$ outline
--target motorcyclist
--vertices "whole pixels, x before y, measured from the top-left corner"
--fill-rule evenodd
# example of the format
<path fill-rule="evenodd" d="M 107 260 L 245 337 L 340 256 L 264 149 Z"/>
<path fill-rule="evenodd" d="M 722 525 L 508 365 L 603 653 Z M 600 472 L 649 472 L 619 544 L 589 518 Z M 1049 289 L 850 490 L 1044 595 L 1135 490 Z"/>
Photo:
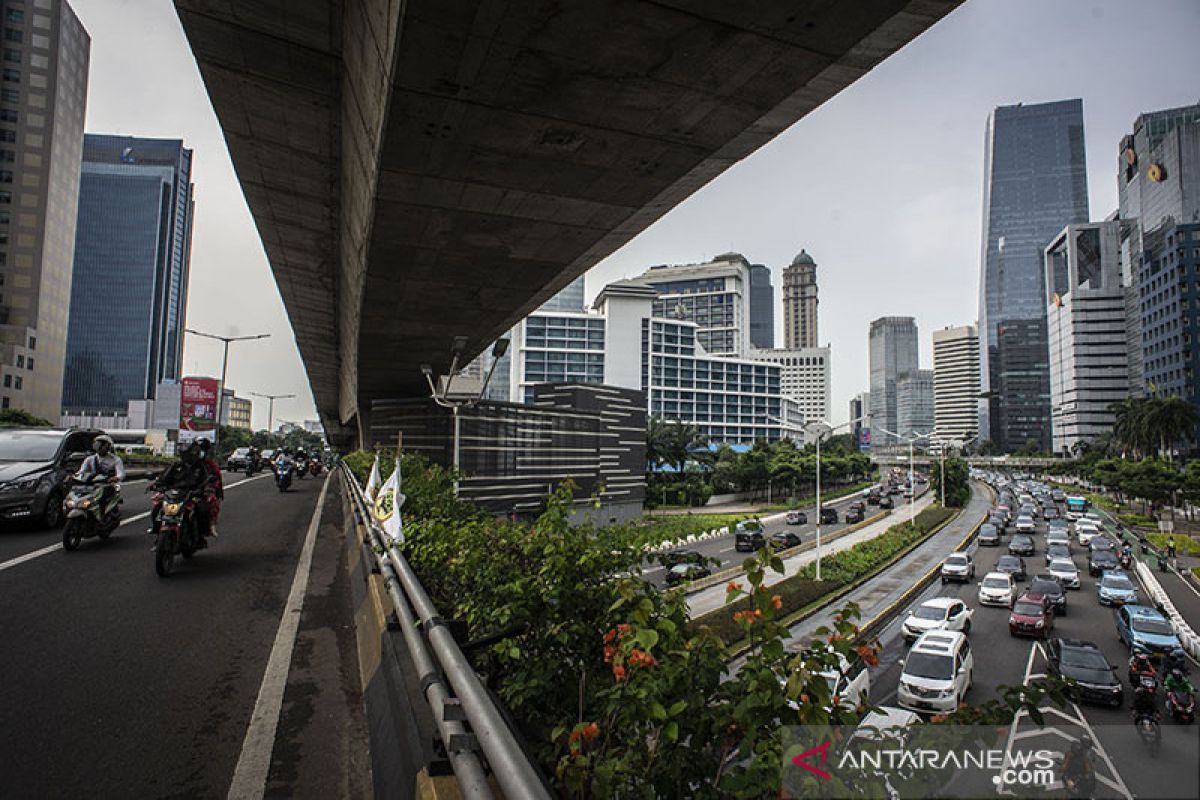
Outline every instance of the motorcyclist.
<path fill-rule="evenodd" d="M 247 463 L 251 472 L 257 471 L 259 469 L 261 461 L 261 454 L 259 450 L 256 446 L 251 445 L 248 450 L 247 455 Z"/>
<path fill-rule="evenodd" d="M 1153 663 L 1147 653 L 1138 651 L 1134 653 L 1130 660 L 1129 667 L 1131 682 L 1136 683 L 1139 676 L 1147 676 L 1157 679 L 1157 674 Z"/>
<path fill-rule="evenodd" d="M 1084 733 L 1078 741 L 1074 741 L 1063 759 L 1062 770 L 1064 783 L 1078 786 L 1087 782 L 1094 772 L 1094 766 L 1092 762 L 1092 751 L 1094 743 L 1090 735 Z"/>
<path fill-rule="evenodd" d="M 209 481 L 209 471 L 201 459 L 200 447 L 192 442 L 180 442 L 177 448 L 179 460 L 147 486 L 147 491 L 165 491 L 171 489 L 181 489 L 191 493 L 203 493 Z M 198 503 L 196 507 L 202 538 L 208 528 L 208 507 L 206 503 Z M 157 535 L 159 524 L 158 508 L 156 504 L 152 518 L 154 523 L 148 531 L 151 535 Z"/>
<path fill-rule="evenodd" d="M 211 442 L 207 439 L 200 439 L 199 444 L 202 461 L 208 473 L 208 481 L 205 488 L 205 500 L 208 507 L 209 532 L 214 538 L 218 537 L 217 525 L 223 499 L 223 480 L 220 467 L 211 454 Z"/>
<path fill-rule="evenodd" d="M 1135 689 L 1131 710 L 1135 722 L 1144 717 L 1150 717 L 1158 722 L 1160 716 L 1156 700 L 1155 693 L 1142 684 Z"/>
<path fill-rule="evenodd" d="M 1183 649 L 1177 646 L 1171 649 L 1163 658 L 1163 669 L 1168 673 L 1177 670 L 1186 676 L 1188 669 L 1187 655 Z"/>
<path fill-rule="evenodd" d="M 1176 667 L 1170 670 L 1163 683 L 1164 688 L 1167 692 L 1171 692 L 1178 695 L 1189 694 L 1194 694 L 1194 688 L 1182 670 Z"/>
<path fill-rule="evenodd" d="M 76 474 L 71 477 L 73 481 L 87 483 L 97 476 L 103 476 L 105 483 L 100 502 L 106 517 L 115 511 L 119 497 L 117 485 L 125 479 L 125 470 L 122 460 L 115 454 L 113 440 L 107 434 L 101 434 L 92 441 L 93 453 L 84 460 Z"/>

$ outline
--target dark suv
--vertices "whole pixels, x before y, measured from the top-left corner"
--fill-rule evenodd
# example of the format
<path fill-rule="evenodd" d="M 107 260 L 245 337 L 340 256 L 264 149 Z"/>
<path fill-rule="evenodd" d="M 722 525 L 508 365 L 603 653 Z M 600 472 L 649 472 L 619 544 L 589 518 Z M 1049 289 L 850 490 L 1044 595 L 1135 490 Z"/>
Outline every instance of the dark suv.
<path fill-rule="evenodd" d="M 9 522 L 31 520 L 51 529 L 61 524 L 65 477 L 77 471 L 91 450 L 92 441 L 102 431 L 91 429 L 9 428 L 0 430 L 0 520 Z"/>

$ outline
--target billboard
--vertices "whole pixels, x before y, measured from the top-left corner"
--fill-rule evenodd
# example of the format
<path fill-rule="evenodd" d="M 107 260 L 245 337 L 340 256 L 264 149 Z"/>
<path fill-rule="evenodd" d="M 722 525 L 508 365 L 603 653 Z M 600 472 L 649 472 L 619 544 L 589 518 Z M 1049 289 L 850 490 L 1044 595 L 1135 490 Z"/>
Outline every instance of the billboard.
<path fill-rule="evenodd" d="M 858 445 L 860 452 L 868 452 L 871 448 L 871 442 L 870 429 L 864 426 L 860 431 Z"/>
<path fill-rule="evenodd" d="M 191 441 L 203 438 L 215 441 L 215 426 L 218 403 L 218 382 L 215 378 L 184 377 L 181 382 L 179 441 Z"/>

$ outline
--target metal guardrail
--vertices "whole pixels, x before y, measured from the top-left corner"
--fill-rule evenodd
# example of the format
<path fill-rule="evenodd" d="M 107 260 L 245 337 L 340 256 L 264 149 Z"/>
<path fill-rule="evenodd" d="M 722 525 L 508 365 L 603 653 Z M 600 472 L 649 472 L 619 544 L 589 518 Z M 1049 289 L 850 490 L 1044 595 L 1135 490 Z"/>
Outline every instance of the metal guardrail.
<path fill-rule="evenodd" d="M 535 766 L 530 762 L 493 701 L 403 555 L 374 519 L 358 481 L 343 463 L 340 473 L 358 519 L 368 532 L 364 545 L 370 550 L 382 575 L 422 686 L 439 729 L 460 789 L 465 797 L 485 799 L 494 796 L 478 752 L 482 749 L 497 783 L 507 798 L 551 799 Z"/>

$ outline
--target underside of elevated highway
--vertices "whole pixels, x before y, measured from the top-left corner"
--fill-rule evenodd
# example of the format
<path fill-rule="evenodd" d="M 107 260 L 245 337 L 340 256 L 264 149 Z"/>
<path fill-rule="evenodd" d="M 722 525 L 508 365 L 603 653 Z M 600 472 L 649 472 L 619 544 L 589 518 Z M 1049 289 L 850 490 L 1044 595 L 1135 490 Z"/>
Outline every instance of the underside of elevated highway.
<path fill-rule="evenodd" d="M 951 12 L 962 0 L 175 0 L 288 312 L 322 420 L 335 446 L 353 445 L 374 399 L 413 397 L 426 393 L 421 363 L 446 372 L 453 337 L 466 336 L 471 357 L 560 289 L 738 161 L 746 157 Z"/>

